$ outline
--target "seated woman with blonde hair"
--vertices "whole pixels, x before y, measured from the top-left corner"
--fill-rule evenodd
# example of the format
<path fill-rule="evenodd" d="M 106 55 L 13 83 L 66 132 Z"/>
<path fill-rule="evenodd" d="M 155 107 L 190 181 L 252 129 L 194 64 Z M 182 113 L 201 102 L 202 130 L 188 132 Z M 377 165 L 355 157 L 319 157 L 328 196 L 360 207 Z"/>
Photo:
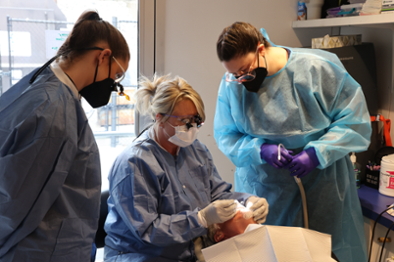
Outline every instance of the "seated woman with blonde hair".
<path fill-rule="evenodd" d="M 237 205 L 234 200 L 251 205 L 253 219 L 263 224 L 268 213 L 268 204 L 265 199 L 243 193 L 231 192 L 232 185 L 222 180 L 218 173 L 208 148 L 197 139 L 197 135 L 205 119 L 204 104 L 199 94 L 182 78 L 156 75 L 152 81 L 144 77 L 136 94 L 136 106 L 141 114 L 150 114 L 155 123 L 137 137 L 129 147 L 117 158 L 109 175 L 110 195 L 108 200 L 109 212 L 105 225 L 106 232 L 105 261 L 153 261 L 157 262 L 178 261 L 196 261 L 193 239 L 206 234 L 208 226 L 227 221 L 236 215 Z"/>

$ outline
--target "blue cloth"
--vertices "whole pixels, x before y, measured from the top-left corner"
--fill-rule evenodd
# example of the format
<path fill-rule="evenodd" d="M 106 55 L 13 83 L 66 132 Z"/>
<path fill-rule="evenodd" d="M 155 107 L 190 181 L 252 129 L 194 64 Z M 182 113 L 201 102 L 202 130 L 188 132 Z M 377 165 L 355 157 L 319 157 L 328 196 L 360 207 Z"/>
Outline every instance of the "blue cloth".
<path fill-rule="evenodd" d="M 358 152 L 365 151 L 370 143 L 371 129 L 370 118 L 362 90 L 358 83 L 347 73 L 337 56 L 329 52 L 318 50 L 284 47 L 290 51 L 288 62 L 281 70 L 265 79 L 258 93 L 248 92 L 241 84 L 226 82 L 224 75 L 220 85 L 214 122 L 214 136 L 221 151 L 236 165 L 235 178 L 235 190 L 265 197 L 270 205 L 270 211 L 265 224 L 288 226 L 303 226 L 302 203 L 299 189 L 288 169 L 276 169 L 260 158 L 260 146 L 264 143 L 277 144 L 281 143 L 296 154 L 310 147 L 315 148 L 320 165 L 302 179 L 308 203 L 309 225 L 311 229 L 332 235 L 333 251 L 340 261 L 355 262 L 366 261 L 366 247 L 361 208 L 356 189 L 356 184 L 352 164 L 349 158 L 349 152 Z"/>
<path fill-rule="evenodd" d="M 99 155 L 95 140 L 80 102 L 70 89 L 55 76 L 51 69 L 47 68 L 39 76 L 33 84 L 28 83 L 32 73 L 26 76 L 3 94 L 0 98 L 0 256 L 0 262 L 23 261 L 35 262 L 56 261 L 90 261 L 93 242 L 98 223 L 101 180 Z"/>
<path fill-rule="evenodd" d="M 192 261 L 194 257 L 194 245 L 192 240 L 207 233 L 207 230 L 198 223 L 197 212 L 216 199 L 236 199 L 243 202 L 251 195 L 240 193 L 230 192 L 232 186 L 221 179 L 218 174 L 208 149 L 197 140 L 191 145 L 180 149 L 177 156 L 173 156 L 151 139 L 152 128 L 145 132 L 118 156 L 109 175 L 110 189 L 110 196 L 108 200 L 109 212 L 105 225 L 105 229 L 108 235 L 105 240 L 105 261 L 131 261 L 135 262 L 144 261 L 164 262 L 169 261 Z"/>

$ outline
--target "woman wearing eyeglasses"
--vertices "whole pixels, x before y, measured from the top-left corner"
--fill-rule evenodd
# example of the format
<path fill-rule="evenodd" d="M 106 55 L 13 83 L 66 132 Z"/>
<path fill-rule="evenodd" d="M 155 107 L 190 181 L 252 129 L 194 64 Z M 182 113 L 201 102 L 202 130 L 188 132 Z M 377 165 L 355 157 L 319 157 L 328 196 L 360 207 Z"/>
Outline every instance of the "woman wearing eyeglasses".
<path fill-rule="evenodd" d="M 136 107 L 141 113 L 150 115 L 155 122 L 146 130 L 117 158 L 109 175 L 110 195 L 108 200 L 109 212 L 105 225 L 107 236 L 105 240 L 105 261 L 153 261 L 157 262 L 178 261 L 195 261 L 194 244 L 193 239 L 205 234 L 209 225 L 229 220 L 235 215 L 237 206 L 234 198 L 243 203 L 251 201 L 255 221 L 263 223 L 268 212 L 268 205 L 264 198 L 259 198 L 250 194 L 231 192 L 231 185 L 222 180 L 218 174 L 208 148 L 197 140 L 197 134 L 205 119 L 204 104 L 198 93 L 181 77 L 155 76 L 153 80 L 143 78 L 136 93 Z"/>
<path fill-rule="evenodd" d="M 99 152 L 81 102 L 82 95 L 92 107 L 100 107 L 108 103 L 111 93 L 121 87 L 120 82 L 128 66 L 130 56 L 128 46 L 122 34 L 111 24 L 102 20 L 96 11 L 85 11 L 79 18 L 55 57 L 39 69 L 35 69 L 4 93 L 0 98 L 0 261 L 12 262 L 81 261 L 90 261 L 94 239 L 97 230 L 101 190 L 101 176 Z"/>
<path fill-rule="evenodd" d="M 236 165 L 235 184 L 236 191 L 256 194 L 261 197 L 265 197 L 270 204 L 270 213 L 265 223 L 272 225 L 293 226 L 303 226 L 303 211 L 300 190 L 293 177 L 300 178 L 306 193 L 309 228 L 332 235 L 333 251 L 340 261 L 366 261 L 366 249 L 361 208 L 356 189 L 353 167 L 348 153 L 365 151 L 370 143 L 371 127 L 369 114 L 361 87 L 346 71 L 337 56 L 326 51 L 278 46 L 271 43 L 265 33 L 264 28 L 260 31 L 248 23 L 236 22 L 222 31 L 217 42 L 217 56 L 227 71 L 220 84 L 214 121 L 214 136 L 221 151 Z"/>

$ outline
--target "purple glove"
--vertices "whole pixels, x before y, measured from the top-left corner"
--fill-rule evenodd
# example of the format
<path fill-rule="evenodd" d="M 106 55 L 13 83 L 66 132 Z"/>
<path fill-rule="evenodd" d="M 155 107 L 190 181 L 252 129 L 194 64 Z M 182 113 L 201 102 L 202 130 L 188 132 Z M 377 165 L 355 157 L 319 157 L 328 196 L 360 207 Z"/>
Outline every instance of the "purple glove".
<path fill-rule="evenodd" d="M 319 161 L 316 155 L 315 149 L 312 147 L 305 150 L 294 156 L 291 165 L 289 169 L 291 173 L 290 175 L 295 176 L 299 178 L 303 177 L 309 173 L 319 165 Z"/>
<path fill-rule="evenodd" d="M 280 150 L 280 161 L 278 158 L 278 145 L 272 144 L 262 144 L 261 148 L 260 149 L 260 154 L 261 158 L 271 165 L 276 168 L 282 168 L 286 166 L 292 161 L 293 157 L 291 154 L 292 152 L 285 149 L 281 147 Z"/>

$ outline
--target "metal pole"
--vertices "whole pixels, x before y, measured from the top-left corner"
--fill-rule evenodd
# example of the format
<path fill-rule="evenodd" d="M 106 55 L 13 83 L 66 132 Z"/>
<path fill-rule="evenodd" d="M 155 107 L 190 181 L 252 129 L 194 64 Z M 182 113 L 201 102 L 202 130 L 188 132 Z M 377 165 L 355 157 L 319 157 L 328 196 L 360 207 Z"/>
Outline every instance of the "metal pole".
<path fill-rule="evenodd" d="M 45 17 L 45 21 L 48 21 L 48 13 L 46 12 L 44 13 Z M 49 24 L 47 23 L 45 23 L 46 27 L 46 30 L 50 29 L 49 28 Z"/>
<path fill-rule="evenodd" d="M 0 97 L 3 93 L 3 72 L 1 56 L 1 45 L 0 47 Z"/>
<path fill-rule="evenodd" d="M 12 55 L 11 40 L 12 22 L 11 18 L 8 15 L 7 17 L 7 26 L 8 38 L 9 62 L 9 76 L 10 88 L 12 85 Z"/>
<path fill-rule="evenodd" d="M 116 92 L 112 92 L 112 100 L 110 108 L 111 108 L 111 131 L 116 131 L 117 113 L 116 115 L 117 110 L 116 99 Z M 116 147 L 116 141 L 117 137 L 116 136 L 112 136 L 111 139 L 111 145 L 112 147 Z"/>
<path fill-rule="evenodd" d="M 112 92 L 112 97 L 111 108 L 111 131 L 116 131 L 117 114 L 117 109 L 116 96 L 117 96 L 116 92 Z M 111 145 L 112 147 L 116 147 L 116 141 L 117 137 L 116 136 L 112 136 L 111 139 Z M 117 17 L 112 17 L 112 23 L 115 28 L 117 28 Z M 112 62 L 111 60 L 110 62 Z"/>

